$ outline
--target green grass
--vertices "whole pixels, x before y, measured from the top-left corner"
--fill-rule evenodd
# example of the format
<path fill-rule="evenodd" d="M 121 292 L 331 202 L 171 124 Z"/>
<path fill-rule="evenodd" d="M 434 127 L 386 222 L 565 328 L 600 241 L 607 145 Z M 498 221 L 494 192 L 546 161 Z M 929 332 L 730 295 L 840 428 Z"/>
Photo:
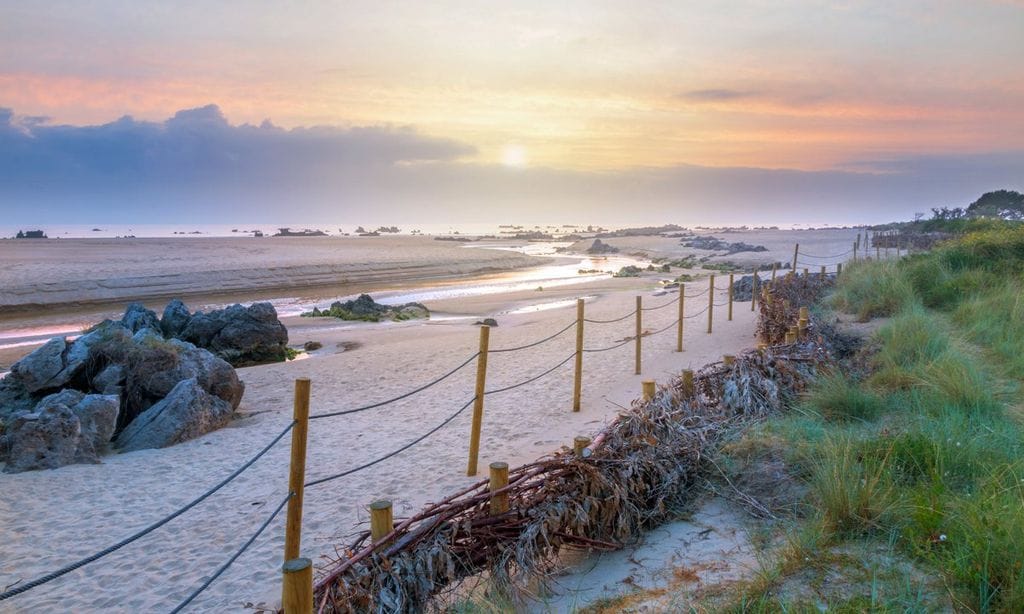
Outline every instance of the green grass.
<path fill-rule="evenodd" d="M 784 440 L 790 471 L 808 481 L 806 513 L 800 549 L 787 540 L 771 581 L 756 580 L 732 602 L 728 611 L 765 612 L 821 611 L 914 611 L 924 603 L 909 586 L 895 601 L 878 600 L 874 592 L 809 600 L 789 595 L 781 587 L 795 578 L 814 578 L 814 552 L 841 549 L 891 535 L 894 550 L 940 582 L 930 596 L 944 599 L 942 608 L 978 612 L 1024 612 L 1024 424 L 1019 411 L 1024 361 L 1024 227 L 994 224 L 921 254 L 898 261 L 862 262 L 848 268 L 825 306 L 856 315 L 861 320 L 884 316 L 892 318 L 875 333 L 871 355 L 861 359 L 868 373 L 858 378 L 841 372 L 823 375 L 804 396 L 798 411 L 759 426 L 750 436 Z M 891 596 L 897 585 L 888 580 L 884 588 Z"/>

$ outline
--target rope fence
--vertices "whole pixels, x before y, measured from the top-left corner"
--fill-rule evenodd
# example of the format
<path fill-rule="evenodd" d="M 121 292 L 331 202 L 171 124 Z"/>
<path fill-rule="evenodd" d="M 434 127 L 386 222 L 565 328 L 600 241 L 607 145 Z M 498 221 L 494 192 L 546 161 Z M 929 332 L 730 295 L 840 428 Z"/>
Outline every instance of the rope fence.
<path fill-rule="evenodd" d="M 635 373 L 641 373 L 642 339 L 659 335 L 673 329 L 677 331 L 677 352 L 683 352 L 684 322 L 707 314 L 707 333 L 711 335 L 715 308 L 728 306 L 728 320 L 732 320 L 735 289 L 734 274 L 730 274 L 727 287 L 715 289 L 715 275 L 710 275 L 708 287 L 689 295 L 683 283 L 679 283 L 677 296 L 659 305 L 644 308 L 638 295 L 635 309 L 619 317 L 607 319 L 586 318 L 583 298 L 577 300 L 577 318 L 553 334 L 530 343 L 513 347 L 489 349 L 489 326 L 480 326 L 480 349 L 439 377 L 392 398 L 362 406 L 309 415 L 309 379 L 296 380 L 294 419 L 264 447 L 221 481 L 183 506 L 124 539 L 80 560 L 0 593 L 1 602 L 48 583 L 98 560 L 150 534 L 199 505 L 240 476 L 279 443 L 288 433 L 292 432 L 289 491 L 258 528 L 230 557 L 173 609 L 174 613 L 181 612 L 205 591 L 251 547 L 287 506 L 285 561 L 282 596 L 285 612 L 310 612 L 312 604 L 312 572 L 308 559 L 299 559 L 303 489 L 316 487 L 367 469 L 405 452 L 449 425 L 470 407 L 474 407 L 470 444 L 469 476 L 475 475 L 485 398 L 526 386 L 550 375 L 575 359 L 573 411 L 579 411 L 582 387 L 583 355 L 610 351 L 635 343 Z M 309 421 L 344 416 L 388 406 L 419 394 L 443 382 L 475 362 L 477 366 L 476 393 L 442 421 L 411 441 L 370 461 L 331 475 L 305 480 L 306 441 Z M 487 357 L 491 354 L 503 354 L 529 350 L 553 341 L 572 329 L 576 329 L 576 348 L 572 353 L 552 366 L 522 381 L 498 388 L 486 389 Z M 603 347 L 585 347 L 584 328 L 585 323 L 605 325 L 626 321 L 635 317 L 635 333 L 611 345 Z M 642 324 L 642 313 L 657 311 L 677 304 L 678 316 L 659 330 L 644 332 Z M 852 255 L 855 262 L 861 239 L 860 233 L 850 250 L 830 255 L 808 254 L 795 247 L 791 275 L 796 275 L 800 256 L 813 259 L 840 259 Z M 378 508 L 376 503 L 370 508 L 375 533 L 386 534 L 392 530 L 390 504 Z M 758 300 L 758 288 L 770 287 L 772 283 L 761 278 L 760 271 L 754 271 L 751 283 L 751 311 Z M 686 300 L 705 296 L 709 298 L 702 309 L 686 315 Z M 837 274 L 841 274 L 842 261 L 820 266 L 823 275 L 827 266 L 834 266 Z M 727 292 L 726 301 L 715 302 L 717 291 Z M 772 281 L 777 273 L 773 266 Z"/>

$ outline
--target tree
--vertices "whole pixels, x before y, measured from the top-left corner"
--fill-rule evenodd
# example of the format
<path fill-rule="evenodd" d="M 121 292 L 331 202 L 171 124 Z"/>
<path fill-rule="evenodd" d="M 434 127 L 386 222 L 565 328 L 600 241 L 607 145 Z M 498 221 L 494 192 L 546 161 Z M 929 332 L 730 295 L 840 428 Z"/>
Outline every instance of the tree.
<path fill-rule="evenodd" d="M 987 217 L 1011 220 L 1024 220 L 1024 194 L 1010 190 L 999 190 L 986 193 L 967 207 L 967 214 L 973 217 Z"/>

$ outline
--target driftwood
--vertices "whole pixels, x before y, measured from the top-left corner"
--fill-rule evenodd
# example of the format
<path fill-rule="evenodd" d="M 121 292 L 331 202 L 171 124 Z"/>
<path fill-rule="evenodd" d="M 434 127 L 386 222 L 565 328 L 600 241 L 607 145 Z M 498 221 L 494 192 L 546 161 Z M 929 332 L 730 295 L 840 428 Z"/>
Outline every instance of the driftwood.
<path fill-rule="evenodd" d="M 369 531 L 359 532 L 338 559 L 325 566 L 314 588 L 317 612 L 418 612 L 439 607 L 434 598 L 467 578 L 487 571 L 491 582 L 511 594 L 527 594 L 525 584 L 546 575 L 563 546 L 607 551 L 636 540 L 642 533 L 669 519 L 690 500 L 706 461 L 726 430 L 783 410 L 833 358 L 812 324 L 806 341 L 742 355 L 732 364 L 710 364 L 695 375 L 693 392 L 686 391 L 679 377 L 660 389 L 651 401 L 638 401 L 593 438 L 590 455 L 580 459 L 567 449 L 509 471 L 509 485 L 498 491 L 509 494 L 510 512 L 491 516 L 489 483 L 485 479 L 436 503 L 396 525 L 393 531 L 378 543 L 369 543 Z M 773 330 L 795 324 L 795 311 L 762 309 L 760 324 Z M 790 288 L 787 295 L 807 299 L 808 306 L 814 299 L 801 288 Z M 828 282 L 812 284 L 820 292 Z"/>

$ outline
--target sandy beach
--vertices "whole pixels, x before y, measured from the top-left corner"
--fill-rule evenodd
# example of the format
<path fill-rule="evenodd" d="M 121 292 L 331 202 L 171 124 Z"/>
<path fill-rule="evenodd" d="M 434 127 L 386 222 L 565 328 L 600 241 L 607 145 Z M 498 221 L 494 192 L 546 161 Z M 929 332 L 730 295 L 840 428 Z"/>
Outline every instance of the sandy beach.
<path fill-rule="evenodd" d="M 229 427 L 174 447 L 108 456 L 101 465 L 73 465 L 54 470 L 0 476 L 5 495 L 0 503 L 0 519 L 6 538 L 0 549 L 0 587 L 33 578 L 107 546 L 181 506 L 230 473 L 290 424 L 294 379 L 311 378 L 313 416 L 391 398 L 427 382 L 458 365 L 477 351 L 478 330 L 473 321 L 495 316 L 500 324 L 490 332 L 492 351 L 527 344 L 567 327 L 575 318 L 574 298 L 585 297 L 587 318 L 611 319 L 632 311 L 639 295 L 647 308 L 667 305 L 644 313 L 644 330 L 664 332 L 643 338 L 643 374 L 633 375 L 633 343 L 611 351 L 584 354 L 583 411 L 571 412 L 572 361 L 530 385 L 486 397 L 480 466 L 499 460 L 518 465 L 570 444 L 574 435 L 595 433 L 638 395 L 641 378 L 664 382 L 684 368 L 697 368 L 754 346 L 754 317 L 749 303 L 736 303 L 731 323 L 723 305 L 715 309 L 713 334 L 708 336 L 706 315 L 686 320 L 683 353 L 675 352 L 675 294 L 660 289 L 661 274 L 635 278 L 601 278 L 582 285 L 442 299 L 427 303 L 435 317 L 429 322 L 365 324 L 321 318 L 285 317 L 292 345 L 318 340 L 324 347 L 301 360 L 238 370 L 247 387 L 237 418 Z M 171 609 L 244 542 L 286 495 L 288 446 L 285 441 L 211 499 L 149 536 L 93 564 L 1 604 L 0 611 L 161 611 Z M 382 497 L 394 501 L 396 518 L 407 515 L 476 479 L 465 476 L 470 416 L 468 409 L 437 433 L 406 452 L 361 472 L 306 490 L 303 553 L 321 565 L 367 523 L 367 504 Z M 374 410 L 311 422 L 307 467 L 308 480 L 343 472 L 405 444 L 449 417 L 473 396 L 474 363 L 419 395 Z M 191 605 L 191 611 L 242 611 L 247 603 L 276 604 L 280 591 L 279 569 L 283 546 L 283 516 L 279 516 L 245 554 Z M 573 355 L 574 334 L 571 329 L 551 341 L 524 351 L 491 354 L 486 387 L 491 390 L 526 380 Z M 586 348 L 605 348 L 633 335 L 634 319 L 608 324 L 586 324 Z M 669 239 L 611 239 L 625 249 L 669 249 Z M 474 267 L 510 256 L 489 250 L 463 250 L 477 253 Z M 685 301 L 687 314 L 695 314 L 707 306 L 707 295 Z M 778 249 L 756 255 L 760 260 L 787 259 L 781 240 Z M 706 279 L 687 284 L 687 294 L 698 294 L 707 287 Z M 820 247 L 849 243 L 849 230 L 840 238 L 828 238 Z M 715 301 L 727 300 L 723 288 Z"/>

